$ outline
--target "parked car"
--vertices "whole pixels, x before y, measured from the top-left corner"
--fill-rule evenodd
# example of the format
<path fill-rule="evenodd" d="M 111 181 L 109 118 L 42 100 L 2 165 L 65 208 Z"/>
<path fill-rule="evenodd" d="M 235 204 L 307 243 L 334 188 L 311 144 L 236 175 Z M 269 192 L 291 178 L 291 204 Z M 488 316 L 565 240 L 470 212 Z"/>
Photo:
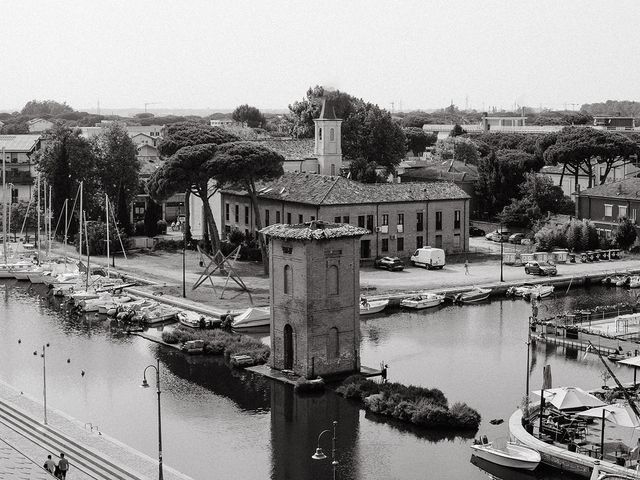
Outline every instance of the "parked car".
<path fill-rule="evenodd" d="M 390 271 L 400 271 L 404 269 L 404 264 L 400 258 L 396 257 L 383 257 L 377 258 L 374 262 L 374 267 L 377 268 L 386 269 Z"/>
<path fill-rule="evenodd" d="M 509 243 L 517 244 L 521 244 L 521 242 L 525 237 L 526 236 L 522 233 L 514 233 L 508 238 Z"/>
<path fill-rule="evenodd" d="M 557 269 L 555 265 L 550 264 L 546 262 L 535 261 L 531 261 L 525 264 L 525 274 L 542 275 L 547 275 L 552 276 L 557 274 Z"/>
<path fill-rule="evenodd" d="M 476 236 L 484 236 L 486 232 L 483 230 L 479 228 L 474 226 L 470 226 L 469 229 L 469 235 L 473 237 Z"/>
<path fill-rule="evenodd" d="M 487 239 L 496 242 L 506 242 L 512 234 L 513 233 L 507 230 L 498 231 L 500 230 L 496 230 L 492 232 L 491 232 L 484 237 Z"/>
<path fill-rule="evenodd" d="M 423 266 L 429 269 L 442 269 L 445 265 L 445 253 L 443 249 L 427 246 L 416 249 L 414 253 L 410 258 L 412 265 L 417 266 Z"/>

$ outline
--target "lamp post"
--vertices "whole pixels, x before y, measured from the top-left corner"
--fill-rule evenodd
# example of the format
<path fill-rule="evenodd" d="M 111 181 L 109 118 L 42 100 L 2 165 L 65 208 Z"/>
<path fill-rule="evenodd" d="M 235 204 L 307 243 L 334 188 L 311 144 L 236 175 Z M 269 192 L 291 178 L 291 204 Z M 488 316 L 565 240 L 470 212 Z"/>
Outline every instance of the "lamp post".
<path fill-rule="evenodd" d="M 158 443 L 159 472 L 158 479 L 163 480 L 163 470 L 162 447 L 161 415 L 161 403 L 160 398 L 161 392 L 160 388 L 159 359 L 157 361 L 157 365 L 149 365 L 144 369 L 143 376 L 143 381 L 140 387 L 147 388 L 149 387 L 146 377 L 146 373 L 149 368 L 155 369 L 156 373 L 157 401 L 158 401 Z"/>
<path fill-rule="evenodd" d="M 46 349 L 51 345 L 48 343 L 42 346 L 42 352 L 40 355 L 43 361 L 43 394 L 44 416 L 44 424 L 46 425 L 48 424 L 47 417 L 47 401 L 46 378 Z M 39 355 L 37 350 L 33 352 L 34 357 L 35 356 Z"/>
<path fill-rule="evenodd" d="M 504 282 L 503 275 L 503 253 L 504 247 L 503 228 L 501 223 L 500 226 L 500 276 L 500 282 Z"/>
<path fill-rule="evenodd" d="M 332 449 L 332 460 L 333 480 L 336 480 L 336 470 L 338 463 L 336 459 L 336 430 L 338 422 L 333 420 L 333 426 Z M 315 460 L 323 460 L 327 458 L 320 446 L 320 439 L 324 433 L 330 433 L 330 430 L 324 430 L 318 436 L 316 452 L 310 457 Z"/>

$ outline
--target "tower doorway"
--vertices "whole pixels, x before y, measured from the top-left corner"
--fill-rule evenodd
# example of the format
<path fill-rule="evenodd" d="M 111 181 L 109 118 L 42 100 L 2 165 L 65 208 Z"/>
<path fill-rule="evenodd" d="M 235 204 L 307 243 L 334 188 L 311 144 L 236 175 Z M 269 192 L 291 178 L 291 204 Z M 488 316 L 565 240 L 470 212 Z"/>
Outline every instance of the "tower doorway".
<path fill-rule="evenodd" d="M 283 368 L 289 370 L 293 370 L 293 333 L 291 325 L 287 324 L 284 328 L 284 363 Z"/>

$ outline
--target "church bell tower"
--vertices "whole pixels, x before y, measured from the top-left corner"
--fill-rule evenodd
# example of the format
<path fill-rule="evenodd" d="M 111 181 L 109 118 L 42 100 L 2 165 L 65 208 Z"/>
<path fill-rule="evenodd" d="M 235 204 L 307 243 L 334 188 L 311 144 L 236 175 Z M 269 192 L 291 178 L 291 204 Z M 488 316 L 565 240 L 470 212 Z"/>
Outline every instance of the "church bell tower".
<path fill-rule="evenodd" d="M 341 135 L 341 126 L 342 120 L 336 117 L 333 105 L 329 99 L 323 97 L 322 109 L 319 118 L 314 120 L 315 124 L 315 154 L 318 160 L 318 173 L 332 176 L 339 175 L 342 164 Z"/>

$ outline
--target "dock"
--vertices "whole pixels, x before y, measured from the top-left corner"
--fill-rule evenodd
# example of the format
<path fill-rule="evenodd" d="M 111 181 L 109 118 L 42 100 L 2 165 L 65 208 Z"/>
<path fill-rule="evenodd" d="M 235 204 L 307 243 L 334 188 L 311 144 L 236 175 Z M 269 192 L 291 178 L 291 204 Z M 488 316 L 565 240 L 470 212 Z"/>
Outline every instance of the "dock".
<path fill-rule="evenodd" d="M 295 385 L 300 376 L 290 371 L 273 369 L 268 364 L 263 364 L 244 368 L 248 371 L 283 383 L 296 386 Z M 382 370 L 372 368 L 365 366 L 361 366 L 359 374 L 365 377 L 370 378 L 368 377 L 382 376 Z M 329 378 L 325 378 L 326 381 L 331 382 L 336 382 L 345 378 L 346 376 L 354 374 L 354 371 L 345 375 L 336 376 L 332 376 Z"/>

